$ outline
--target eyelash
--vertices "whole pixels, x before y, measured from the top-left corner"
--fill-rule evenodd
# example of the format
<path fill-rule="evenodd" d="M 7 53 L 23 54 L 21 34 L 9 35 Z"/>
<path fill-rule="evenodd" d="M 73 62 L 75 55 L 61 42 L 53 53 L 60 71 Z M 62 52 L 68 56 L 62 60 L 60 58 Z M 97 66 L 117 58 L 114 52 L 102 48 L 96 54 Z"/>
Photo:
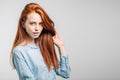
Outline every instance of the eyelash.
<path fill-rule="evenodd" d="M 40 23 L 38 24 L 41 25 L 44 23 L 42 22 Z"/>
<path fill-rule="evenodd" d="M 32 22 L 29 24 L 32 25 L 36 23 Z"/>
<path fill-rule="evenodd" d="M 31 22 L 30 25 L 37 24 L 35 22 Z M 43 23 L 44 22 L 40 22 L 39 25 L 42 25 Z"/>

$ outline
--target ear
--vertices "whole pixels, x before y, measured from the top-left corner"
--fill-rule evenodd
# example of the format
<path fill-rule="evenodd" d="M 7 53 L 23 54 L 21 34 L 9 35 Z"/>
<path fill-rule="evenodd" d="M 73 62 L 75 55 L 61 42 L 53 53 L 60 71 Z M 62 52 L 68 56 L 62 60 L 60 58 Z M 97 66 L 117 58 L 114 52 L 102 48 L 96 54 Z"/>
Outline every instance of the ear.
<path fill-rule="evenodd" d="M 24 22 L 22 22 L 22 27 L 25 28 Z"/>

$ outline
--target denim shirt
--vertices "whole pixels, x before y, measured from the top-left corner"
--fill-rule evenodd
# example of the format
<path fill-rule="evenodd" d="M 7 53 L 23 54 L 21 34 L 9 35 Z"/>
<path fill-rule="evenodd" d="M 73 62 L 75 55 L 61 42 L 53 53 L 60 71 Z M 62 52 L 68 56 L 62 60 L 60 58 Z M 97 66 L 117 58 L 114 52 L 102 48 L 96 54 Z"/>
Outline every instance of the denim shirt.
<path fill-rule="evenodd" d="M 64 78 L 69 78 L 70 74 L 70 67 L 68 61 L 69 63 L 68 58 L 68 56 L 60 56 L 59 67 L 56 71 L 53 67 L 49 72 L 48 69 L 44 62 L 42 55 L 38 46 L 33 46 L 28 44 L 24 46 L 18 46 L 14 48 L 13 53 L 12 59 L 13 65 L 16 70 L 19 77 L 19 80 L 56 80 L 55 74 L 56 76 L 56 74 Z"/>

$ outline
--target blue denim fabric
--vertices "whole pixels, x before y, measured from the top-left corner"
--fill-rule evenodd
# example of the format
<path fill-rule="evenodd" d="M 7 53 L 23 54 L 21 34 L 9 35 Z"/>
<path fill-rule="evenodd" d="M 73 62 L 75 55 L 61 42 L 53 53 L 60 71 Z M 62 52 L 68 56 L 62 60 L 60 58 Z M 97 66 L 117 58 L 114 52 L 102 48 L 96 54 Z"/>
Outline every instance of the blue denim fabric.
<path fill-rule="evenodd" d="M 47 68 L 47 67 L 44 62 L 40 50 L 38 46 L 33 46 L 28 44 L 24 46 L 18 46 L 14 48 L 13 53 L 12 59 L 13 65 L 15 68 L 18 74 L 19 78 L 19 80 L 56 80 L 56 74 L 64 78 L 69 78 L 70 74 L 70 67 L 68 61 L 69 63 L 68 56 L 60 56 L 59 67 L 59 69 L 55 70 L 53 67 L 49 72 Z"/>

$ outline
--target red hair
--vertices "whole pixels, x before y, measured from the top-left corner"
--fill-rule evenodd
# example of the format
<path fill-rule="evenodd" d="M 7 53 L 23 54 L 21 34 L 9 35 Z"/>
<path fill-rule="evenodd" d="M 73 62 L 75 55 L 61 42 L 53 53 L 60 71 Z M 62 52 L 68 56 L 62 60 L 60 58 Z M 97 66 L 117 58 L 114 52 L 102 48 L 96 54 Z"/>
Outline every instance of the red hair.
<path fill-rule="evenodd" d="M 38 43 L 43 57 L 44 61 L 46 64 L 48 68 L 49 71 L 51 67 L 52 64 L 54 68 L 57 69 L 58 69 L 58 61 L 57 56 L 56 54 L 54 45 L 52 37 L 55 35 L 54 23 L 47 14 L 43 8 L 39 5 L 35 3 L 30 3 L 26 5 L 21 14 L 18 24 L 18 28 L 17 32 L 13 45 L 11 53 L 11 57 L 12 57 L 13 49 L 18 45 L 22 43 L 29 38 L 29 37 L 23 27 L 23 25 L 26 21 L 27 19 L 27 15 L 33 12 L 35 12 L 39 14 L 41 16 L 42 20 L 43 24 L 42 22 L 43 29 L 40 35 L 37 40 Z"/>

